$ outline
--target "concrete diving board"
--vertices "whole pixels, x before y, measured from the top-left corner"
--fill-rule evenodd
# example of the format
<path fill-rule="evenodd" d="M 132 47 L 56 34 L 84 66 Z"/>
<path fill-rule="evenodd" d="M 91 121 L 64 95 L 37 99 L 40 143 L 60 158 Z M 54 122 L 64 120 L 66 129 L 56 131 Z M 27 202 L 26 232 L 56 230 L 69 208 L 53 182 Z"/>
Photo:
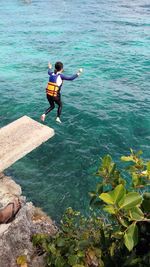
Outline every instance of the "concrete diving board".
<path fill-rule="evenodd" d="M 54 136 L 54 130 L 51 128 L 40 123 L 39 123 L 27 116 L 24 116 L 7 125 L 0 129 L 0 172 L 12 165 L 15 162 L 27 154 L 47 140 L 53 136 Z"/>

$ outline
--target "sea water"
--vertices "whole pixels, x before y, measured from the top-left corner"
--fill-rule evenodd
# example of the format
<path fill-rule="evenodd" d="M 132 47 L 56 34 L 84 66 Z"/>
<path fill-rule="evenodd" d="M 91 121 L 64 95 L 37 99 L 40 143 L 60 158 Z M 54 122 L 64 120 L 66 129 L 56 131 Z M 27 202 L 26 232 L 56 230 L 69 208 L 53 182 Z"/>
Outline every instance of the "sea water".
<path fill-rule="evenodd" d="M 55 136 L 7 169 L 5 173 L 12 176 L 22 187 L 25 196 L 36 205 L 42 207 L 54 220 L 59 220 L 65 209 L 69 206 L 88 214 L 89 206 L 89 199 L 88 192 L 95 189 L 96 179 L 94 175 L 102 156 L 109 153 L 117 163 L 121 155 L 127 155 L 130 148 L 143 150 L 145 160 L 150 158 L 150 74 L 150 4 L 148 0 L 71 0 L 57 0 L 53 1 L 47 0 L 0 0 L 0 7 L 0 123 L 1 127 L 24 115 L 28 116 L 40 122 L 40 116 L 48 106 L 45 94 L 45 89 L 48 79 L 47 70 L 48 60 L 53 64 L 58 60 L 64 63 L 64 74 L 71 75 L 77 72 L 78 68 L 83 68 L 84 72 L 80 77 L 72 82 L 64 82 L 62 90 L 63 111 L 60 125 L 55 122 L 56 114 L 56 109 L 47 116 L 45 124 L 55 129 Z"/>

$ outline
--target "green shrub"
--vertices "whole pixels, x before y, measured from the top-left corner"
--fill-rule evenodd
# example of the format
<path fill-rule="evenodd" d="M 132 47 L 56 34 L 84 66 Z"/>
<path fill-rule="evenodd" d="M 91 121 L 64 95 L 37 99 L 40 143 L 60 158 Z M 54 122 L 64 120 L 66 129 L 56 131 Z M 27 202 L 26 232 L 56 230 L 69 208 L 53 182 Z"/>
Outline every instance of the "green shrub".
<path fill-rule="evenodd" d="M 121 157 L 121 160 L 127 164 L 126 168 L 121 172 L 117 167 L 110 156 L 108 155 L 101 159 L 101 163 L 96 174 L 99 178 L 95 191 L 89 193 L 91 198 L 90 204 L 93 210 L 91 216 L 86 217 L 75 211 L 70 208 L 67 209 L 62 219 L 59 232 L 55 236 L 51 237 L 47 235 L 34 235 L 33 242 L 43 253 L 46 252 L 46 266 L 67 267 L 73 266 L 74 267 L 112 267 L 129 266 L 146 267 L 150 266 L 150 195 L 148 189 L 150 178 L 150 162 L 146 162 L 140 157 L 142 153 L 140 150 L 137 154 L 132 149 L 130 155 Z M 127 171 L 131 180 L 126 184 Z"/>

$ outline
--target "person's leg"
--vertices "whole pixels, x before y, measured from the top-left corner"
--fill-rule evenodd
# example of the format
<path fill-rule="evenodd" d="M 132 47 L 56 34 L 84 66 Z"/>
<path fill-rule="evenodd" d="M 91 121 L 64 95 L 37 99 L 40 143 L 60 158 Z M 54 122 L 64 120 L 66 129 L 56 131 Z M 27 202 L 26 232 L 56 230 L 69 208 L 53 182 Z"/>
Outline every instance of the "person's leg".
<path fill-rule="evenodd" d="M 46 116 L 49 112 L 55 108 L 54 100 L 52 96 L 47 95 L 48 103 L 49 101 L 50 107 L 47 109 L 46 109 L 45 113 L 41 115 L 41 120 L 44 121 Z"/>
<path fill-rule="evenodd" d="M 61 97 L 60 96 L 56 98 L 55 97 L 55 102 L 58 106 L 57 112 L 57 116 L 56 121 L 61 123 L 60 117 L 62 110 L 62 106 Z"/>
<path fill-rule="evenodd" d="M 21 207 L 21 204 L 18 198 L 15 198 L 13 202 L 9 203 L 6 207 L 1 210 L 0 211 L 0 223 L 7 223 L 12 220 Z"/>

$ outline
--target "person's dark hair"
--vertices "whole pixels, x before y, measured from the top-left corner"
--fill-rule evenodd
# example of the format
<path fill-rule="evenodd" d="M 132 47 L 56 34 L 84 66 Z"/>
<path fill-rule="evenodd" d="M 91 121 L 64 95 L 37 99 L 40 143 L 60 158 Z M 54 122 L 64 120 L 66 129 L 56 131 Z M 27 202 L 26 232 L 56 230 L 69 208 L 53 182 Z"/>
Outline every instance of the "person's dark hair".
<path fill-rule="evenodd" d="M 61 70 L 63 69 L 63 63 L 61 62 L 56 62 L 55 65 L 55 71 L 54 69 L 55 74 Z"/>

